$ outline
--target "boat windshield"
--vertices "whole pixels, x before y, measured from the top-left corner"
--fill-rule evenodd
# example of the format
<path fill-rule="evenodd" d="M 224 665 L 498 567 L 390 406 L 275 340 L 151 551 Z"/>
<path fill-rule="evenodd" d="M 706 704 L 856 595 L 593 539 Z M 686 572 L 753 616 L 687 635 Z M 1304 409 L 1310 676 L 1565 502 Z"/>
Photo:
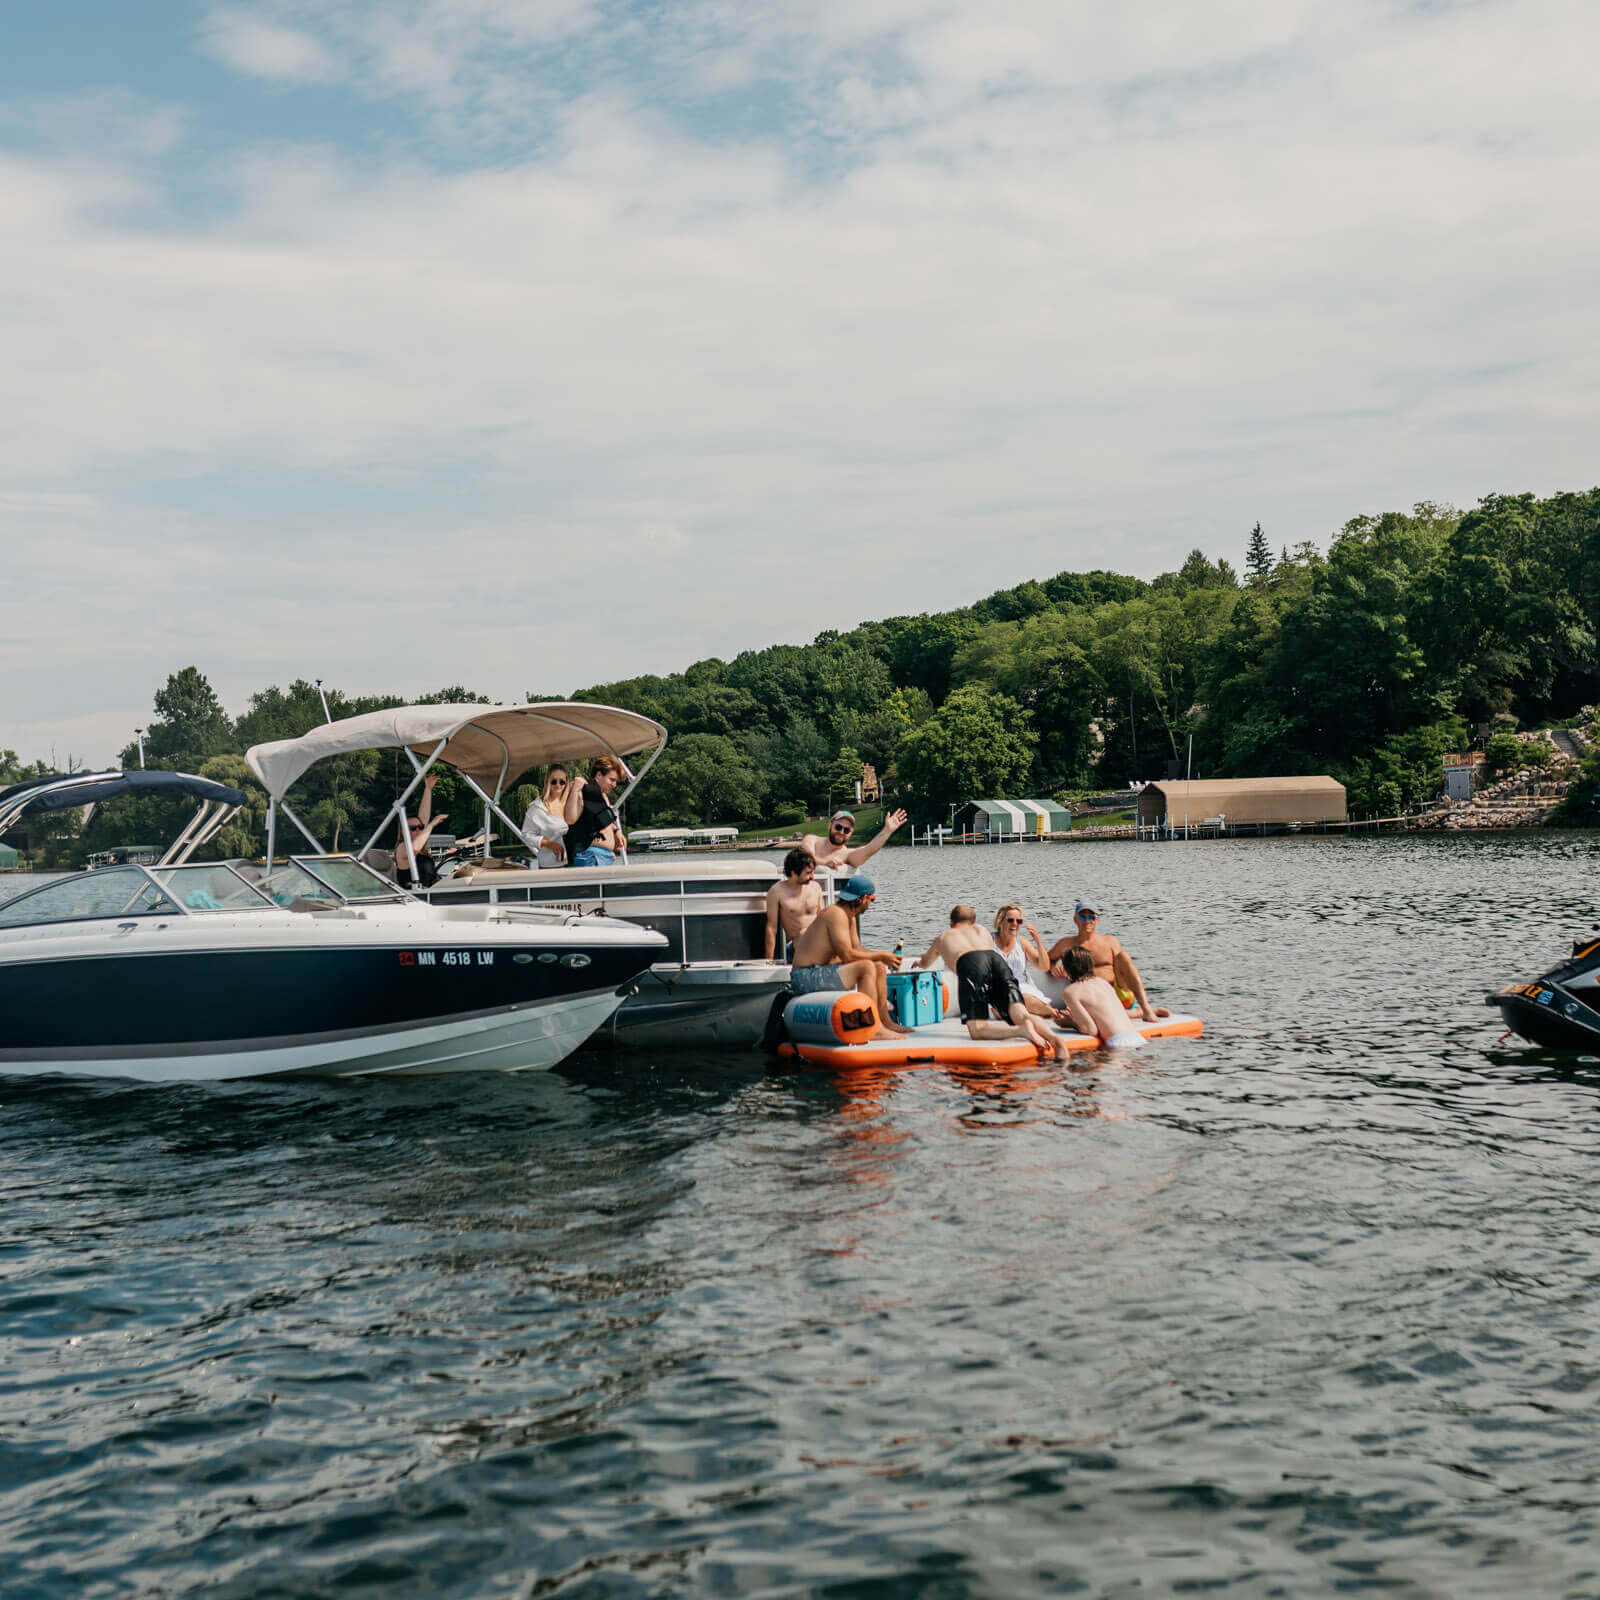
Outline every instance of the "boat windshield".
<path fill-rule="evenodd" d="M 136 867 L 110 868 L 76 874 L 0 903 L 0 929 L 63 922 L 143 916 L 182 914 L 180 906 L 144 871 Z"/>
<path fill-rule="evenodd" d="M 401 898 L 401 892 L 396 886 L 362 863 L 348 856 L 291 857 L 295 865 L 322 881 L 345 901 L 358 901 Z"/>
<path fill-rule="evenodd" d="M 394 885 L 351 858 L 297 858 L 260 880 L 260 886 L 278 906 L 309 902 L 314 906 L 333 908 L 352 901 L 399 900 L 402 894 Z"/>
<path fill-rule="evenodd" d="M 152 869 L 152 875 L 187 909 L 204 912 L 249 910 L 257 911 L 272 903 L 232 868 L 221 864 Z"/>

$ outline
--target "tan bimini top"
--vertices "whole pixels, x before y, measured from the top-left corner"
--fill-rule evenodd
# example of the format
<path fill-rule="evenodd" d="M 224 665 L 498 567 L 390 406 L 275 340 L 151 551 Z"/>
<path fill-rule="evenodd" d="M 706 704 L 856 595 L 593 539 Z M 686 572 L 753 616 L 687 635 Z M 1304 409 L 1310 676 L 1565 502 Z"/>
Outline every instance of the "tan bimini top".
<path fill-rule="evenodd" d="M 661 746 L 667 730 L 653 719 L 615 707 L 582 703 L 552 702 L 515 706 L 468 704 L 412 705 L 386 709 L 316 727 L 298 738 L 267 742 L 249 748 L 244 759 L 276 801 L 316 762 L 328 756 L 372 749 L 408 748 L 425 761 L 433 757 L 468 776 L 497 799 L 505 785 L 533 766 L 610 754 L 622 758 Z"/>

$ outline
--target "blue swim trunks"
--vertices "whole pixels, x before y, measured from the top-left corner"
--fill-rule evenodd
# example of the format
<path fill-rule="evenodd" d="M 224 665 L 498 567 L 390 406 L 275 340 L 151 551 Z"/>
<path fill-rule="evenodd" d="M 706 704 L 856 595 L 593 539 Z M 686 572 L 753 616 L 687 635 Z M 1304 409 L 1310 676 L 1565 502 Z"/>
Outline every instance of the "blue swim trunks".
<path fill-rule="evenodd" d="M 791 968 L 790 987 L 796 996 L 819 992 L 844 991 L 845 987 L 837 965 L 827 964 Z"/>
<path fill-rule="evenodd" d="M 611 865 L 614 860 L 614 852 L 604 847 L 592 845 L 577 853 L 573 860 L 573 865 L 579 867 L 594 867 Z"/>

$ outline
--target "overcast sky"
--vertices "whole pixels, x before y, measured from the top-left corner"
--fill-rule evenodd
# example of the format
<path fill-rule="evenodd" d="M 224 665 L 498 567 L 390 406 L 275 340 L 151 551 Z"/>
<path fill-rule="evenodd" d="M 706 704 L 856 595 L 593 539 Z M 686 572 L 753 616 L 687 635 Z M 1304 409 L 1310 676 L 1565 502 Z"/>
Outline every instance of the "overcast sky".
<path fill-rule="evenodd" d="M 1195 545 L 1237 560 L 1258 517 L 1274 545 L 1327 537 L 1357 512 L 1596 483 L 1600 257 L 1593 72 L 1600 18 L 1591 0 L 1094 0 L 667 0 L 270 0 L 223 6 L 59 0 L 8 10 L 0 59 L 0 747 L 109 762 L 172 669 L 196 663 L 235 713 L 253 688 L 316 675 L 353 692 L 419 693 L 453 680 L 510 700 L 973 598 L 1024 578 L 1099 565 L 1153 577 Z"/>

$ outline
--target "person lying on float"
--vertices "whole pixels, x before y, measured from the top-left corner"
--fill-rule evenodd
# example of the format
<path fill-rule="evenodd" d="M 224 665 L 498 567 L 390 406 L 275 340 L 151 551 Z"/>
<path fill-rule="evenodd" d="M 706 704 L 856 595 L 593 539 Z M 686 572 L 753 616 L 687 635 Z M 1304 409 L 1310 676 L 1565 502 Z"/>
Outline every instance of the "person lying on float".
<path fill-rule="evenodd" d="M 996 949 L 990 933 L 978 923 L 974 907 L 958 905 L 951 910 L 949 928 L 935 938 L 917 965 L 928 968 L 936 957 L 955 974 L 960 1017 L 973 1040 L 997 1040 L 1025 1037 L 1041 1055 L 1065 1059 L 1065 1041 L 1031 1015 L 1011 969 Z M 1052 1012 L 1055 1019 L 1066 1022 L 1066 1012 Z M 1005 1020 L 995 1020 L 995 1013 Z"/>

